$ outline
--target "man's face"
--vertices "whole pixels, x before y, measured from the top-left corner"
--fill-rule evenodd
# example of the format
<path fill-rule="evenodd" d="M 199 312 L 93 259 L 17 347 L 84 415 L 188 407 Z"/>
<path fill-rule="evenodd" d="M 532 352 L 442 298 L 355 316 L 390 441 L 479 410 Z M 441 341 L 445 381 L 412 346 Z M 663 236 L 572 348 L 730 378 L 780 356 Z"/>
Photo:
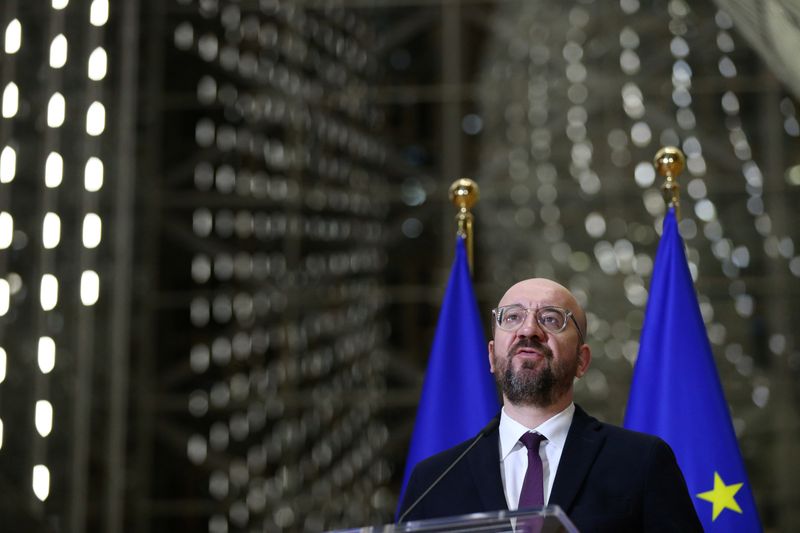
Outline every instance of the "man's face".
<path fill-rule="evenodd" d="M 588 367 L 590 356 L 589 346 L 580 342 L 580 335 L 571 319 L 565 330 L 558 333 L 551 333 L 541 327 L 536 321 L 535 310 L 547 306 L 555 306 L 571 310 L 581 324 L 585 323 L 582 312 L 574 298 L 565 288 L 549 280 L 534 279 L 520 282 L 509 289 L 500 301 L 499 306 L 516 305 L 530 309 L 524 323 L 514 331 L 507 331 L 494 326 L 494 338 L 489 344 L 489 356 L 491 368 L 506 400 L 515 405 L 550 406 L 566 395 L 571 395 L 574 377 L 582 377 Z"/>

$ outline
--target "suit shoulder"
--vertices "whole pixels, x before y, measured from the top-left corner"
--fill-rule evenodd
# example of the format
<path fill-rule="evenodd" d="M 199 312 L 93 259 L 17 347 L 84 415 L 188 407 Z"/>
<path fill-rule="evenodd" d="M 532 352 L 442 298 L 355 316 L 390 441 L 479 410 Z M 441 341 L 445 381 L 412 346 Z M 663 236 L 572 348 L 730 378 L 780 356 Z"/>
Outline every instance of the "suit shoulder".
<path fill-rule="evenodd" d="M 674 457 L 674 453 L 668 443 L 661 438 L 657 436 L 632 430 L 619 426 L 598 421 L 598 422 L 606 436 L 606 445 L 619 449 L 627 450 L 633 453 L 642 453 L 652 457 L 654 453 L 656 457 L 669 456 Z"/>
<path fill-rule="evenodd" d="M 575 435 L 590 435 L 594 433 L 602 435 L 608 445 L 615 447 L 643 450 L 664 449 L 671 450 L 665 441 L 659 437 L 624 428 L 620 426 L 600 421 L 587 413 L 577 404 L 572 426 L 570 431 L 575 430 Z"/>
<path fill-rule="evenodd" d="M 662 445 L 660 444 L 666 445 L 666 442 L 661 438 L 657 436 L 625 428 L 611 424 L 601 423 L 605 426 L 609 434 L 613 438 L 623 440 L 635 444 L 639 444 L 645 446 Z"/>

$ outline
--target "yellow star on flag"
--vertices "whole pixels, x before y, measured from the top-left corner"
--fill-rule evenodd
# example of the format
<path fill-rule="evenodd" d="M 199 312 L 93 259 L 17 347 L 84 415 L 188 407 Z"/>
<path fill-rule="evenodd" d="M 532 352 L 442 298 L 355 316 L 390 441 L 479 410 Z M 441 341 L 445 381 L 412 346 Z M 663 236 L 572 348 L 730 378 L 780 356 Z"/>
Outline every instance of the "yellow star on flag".
<path fill-rule="evenodd" d="M 696 496 L 713 504 L 712 523 L 725 508 L 742 514 L 742 510 L 734 498 L 735 494 L 741 489 L 744 483 L 739 483 L 728 485 L 725 484 L 719 474 L 715 470 L 714 477 L 714 486 L 713 490 L 697 494 Z"/>

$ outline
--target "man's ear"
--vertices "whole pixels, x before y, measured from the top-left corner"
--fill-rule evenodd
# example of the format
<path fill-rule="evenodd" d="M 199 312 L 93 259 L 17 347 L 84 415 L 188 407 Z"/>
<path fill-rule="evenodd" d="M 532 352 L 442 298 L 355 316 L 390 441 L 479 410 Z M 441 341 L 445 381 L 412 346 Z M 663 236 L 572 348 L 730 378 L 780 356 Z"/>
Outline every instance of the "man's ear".
<path fill-rule="evenodd" d="M 488 344 L 488 356 L 491 374 L 495 372 L 495 370 L 493 362 L 493 355 L 494 341 L 490 340 Z"/>
<path fill-rule="evenodd" d="M 578 363 L 576 373 L 576 378 L 581 378 L 587 371 L 589 367 L 591 360 L 591 350 L 588 344 L 584 344 L 579 347 L 578 353 Z"/>

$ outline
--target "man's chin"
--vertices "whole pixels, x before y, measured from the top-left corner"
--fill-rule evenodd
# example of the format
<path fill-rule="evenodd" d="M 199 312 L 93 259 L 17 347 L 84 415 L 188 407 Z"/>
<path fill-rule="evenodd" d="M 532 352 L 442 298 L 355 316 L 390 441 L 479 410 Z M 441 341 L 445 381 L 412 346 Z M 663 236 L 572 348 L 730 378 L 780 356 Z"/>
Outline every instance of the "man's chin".
<path fill-rule="evenodd" d="M 524 358 L 517 357 L 513 362 L 516 366 L 516 371 L 532 371 L 536 370 L 543 365 L 548 365 L 547 361 L 543 358 L 532 358 L 528 357 Z"/>

